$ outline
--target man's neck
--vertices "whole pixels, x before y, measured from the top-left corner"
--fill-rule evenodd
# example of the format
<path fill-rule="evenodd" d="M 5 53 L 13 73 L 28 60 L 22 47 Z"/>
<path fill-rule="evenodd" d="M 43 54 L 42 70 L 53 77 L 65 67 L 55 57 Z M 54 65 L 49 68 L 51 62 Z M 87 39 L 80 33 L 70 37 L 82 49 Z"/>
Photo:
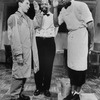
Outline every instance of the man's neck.
<path fill-rule="evenodd" d="M 23 16 L 25 14 L 19 6 L 18 10 Z"/>

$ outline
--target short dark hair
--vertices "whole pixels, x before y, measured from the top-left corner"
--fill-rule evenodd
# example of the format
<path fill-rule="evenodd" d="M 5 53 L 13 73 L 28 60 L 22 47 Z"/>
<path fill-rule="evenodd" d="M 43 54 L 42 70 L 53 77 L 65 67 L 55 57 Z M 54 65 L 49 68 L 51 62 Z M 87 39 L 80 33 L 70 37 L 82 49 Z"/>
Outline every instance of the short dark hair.
<path fill-rule="evenodd" d="M 48 1 L 51 6 L 51 0 L 48 0 Z"/>

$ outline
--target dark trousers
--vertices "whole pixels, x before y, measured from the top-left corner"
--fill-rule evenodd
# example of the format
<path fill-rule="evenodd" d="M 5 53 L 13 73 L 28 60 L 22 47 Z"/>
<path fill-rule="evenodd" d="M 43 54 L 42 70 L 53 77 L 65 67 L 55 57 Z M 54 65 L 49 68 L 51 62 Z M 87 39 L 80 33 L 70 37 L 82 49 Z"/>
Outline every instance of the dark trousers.
<path fill-rule="evenodd" d="M 17 78 L 19 79 L 15 78 L 12 77 L 12 81 L 10 89 L 10 95 L 16 98 L 17 96 L 18 98 L 18 94 L 19 95 L 23 92 L 25 83 L 26 82 L 26 78 Z"/>
<path fill-rule="evenodd" d="M 55 55 L 55 50 L 56 52 L 55 46 L 55 42 L 53 37 L 51 38 L 47 38 L 37 37 L 36 39 L 38 51 L 39 59 L 39 68 L 40 68 L 38 72 L 35 74 L 35 78 L 36 88 L 42 91 L 45 90 L 49 90 L 51 81 L 51 77 L 52 73 L 53 63 Z"/>
<path fill-rule="evenodd" d="M 85 83 L 86 74 L 86 70 L 82 71 L 77 71 L 72 69 L 68 67 L 68 73 L 70 80 L 70 84 L 73 85 L 80 87 Z"/>

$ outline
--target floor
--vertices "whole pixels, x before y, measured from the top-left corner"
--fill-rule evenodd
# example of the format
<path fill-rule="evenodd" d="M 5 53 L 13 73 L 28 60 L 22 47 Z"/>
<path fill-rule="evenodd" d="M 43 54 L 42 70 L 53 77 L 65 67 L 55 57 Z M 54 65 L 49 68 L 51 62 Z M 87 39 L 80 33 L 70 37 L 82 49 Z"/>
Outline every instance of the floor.
<path fill-rule="evenodd" d="M 33 93 L 35 89 L 34 75 L 32 70 L 32 74 L 30 78 L 26 80 L 28 81 L 26 83 L 25 86 L 25 91 L 24 93 L 30 96 L 31 100 L 62 100 L 62 99 L 66 94 L 64 93 L 68 93 L 66 92 L 66 88 L 68 92 L 69 82 L 70 82 L 70 81 L 67 75 L 67 71 L 65 67 L 63 66 L 57 66 L 59 65 L 53 67 L 52 77 L 51 86 L 50 90 L 52 95 L 51 96 L 50 98 L 45 97 L 44 95 L 40 95 L 37 97 L 34 96 Z M 11 82 L 11 70 L 10 68 L 6 68 L 6 66 L 2 64 L 0 66 L 0 100 L 9 100 L 9 90 Z M 92 94 L 92 99 L 85 99 L 88 100 L 94 100 L 93 98 L 94 96 L 96 100 L 100 100 L 100 78 L 92 77 L 87 77 L 86 83 L 83 85 L 81 93 L 82 95 L 86 94 L 84 95 L 90 95 L 90 96 L 90 98 Z M 89 96 L 85 96 L 88 97 L 89 97 Z M 65 84 L 66 83 L 68 84 Z"/>

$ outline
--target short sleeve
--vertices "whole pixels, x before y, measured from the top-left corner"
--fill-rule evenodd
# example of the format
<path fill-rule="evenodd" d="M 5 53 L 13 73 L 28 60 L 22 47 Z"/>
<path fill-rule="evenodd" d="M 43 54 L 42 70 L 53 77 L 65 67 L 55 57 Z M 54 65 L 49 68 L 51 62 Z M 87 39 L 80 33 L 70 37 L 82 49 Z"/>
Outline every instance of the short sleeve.
<path fill-rule="evenodd" d="M 63 7 L 61 11 L 60 12 L 60 13 L 58 17 L 58 22 L 60 26 L 64 21 L 63 18 Z"/>
<path fill-rule="evenodd" d="M 86 5 L 88 4 L 82 3 L 81 8 L 81 13 L 82 13 L 81 17 L 83 21 L 84 19 L 85 23 L 88 23 L 89 21 L 93 21 L 92 13 L 91 12 L 88 6 Z"/>

